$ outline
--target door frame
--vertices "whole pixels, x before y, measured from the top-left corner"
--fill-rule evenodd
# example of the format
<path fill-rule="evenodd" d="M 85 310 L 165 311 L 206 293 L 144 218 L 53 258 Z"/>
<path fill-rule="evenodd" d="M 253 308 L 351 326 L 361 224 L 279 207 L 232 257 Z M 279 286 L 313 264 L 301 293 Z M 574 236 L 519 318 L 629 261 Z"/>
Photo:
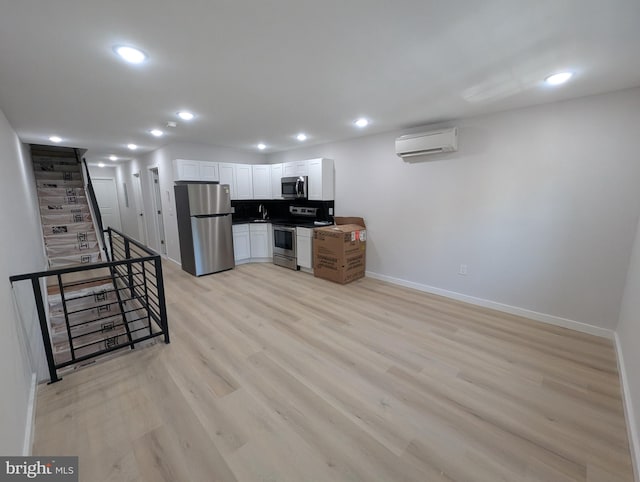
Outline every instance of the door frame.
<path fill-rule="evenodd" d="M 144 203 L 144 193 L 142 183 L 142 172 L 140 169 L 132 173 L 132 183 L 135 211 L 134 209 L 137 224 L 138 236 L 145 239 L 138 239 L 143 245 L 148 245 L 149 239 L 147 223 L 146 219 L 147 219 Z M 142 223 L 138 220 L 142 216 Z"/>
<path fill-rule="evenodd" d="M 153 221 L 154 237 L 157 244 L 154 249 L 163 256 L 168 257 L 166 230 L 164 219 L 164 210 L 162 202 L 162 191 L 160 188 L 160 169 L 157 165 L 147 167 L 149 178 L 148 182 L 152 208 L 153 208 Z M 157 171 L 158 175 L 158 194 L 156 197 L 155 185 L 152 171 Z M 159 225 L 159 216 L 162 216 L 162 226 Z M 161 214 L 157 214 L 159 210 Z M 158 207 L 158 200 L 160 204 Z"/>

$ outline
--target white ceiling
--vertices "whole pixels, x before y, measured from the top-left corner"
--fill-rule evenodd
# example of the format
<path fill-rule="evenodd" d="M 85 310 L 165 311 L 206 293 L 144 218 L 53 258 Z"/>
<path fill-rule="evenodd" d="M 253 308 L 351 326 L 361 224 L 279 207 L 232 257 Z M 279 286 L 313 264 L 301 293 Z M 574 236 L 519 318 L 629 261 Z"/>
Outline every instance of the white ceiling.
<path fill-rule="evenodd" d="M 267 143 L 269 153 L 300 146 L 294 135 L 301 131 L 308 133 L 310 145 L 367 134 L 620 89 L 640 85 L 640 0 L 252 0 L 122 0 L 0 0 L 0 107 L 24 142 L 49 144 L 49 135 L 61 135 L 65 145 L 89 148 L 88 158 L 95 161 L 111 154 L 131 156 L 125 145 L 134 141 L 142 153 L 172 142 L 199 142 L 252 150 L 259 141 Z M 149 61 L 139 67 L 123 63 L 111 50 L 116 43 L 137 46 L 149 54 Z M 544 76 L 560 70 L 573 70 L 576 75 L 570 83 L 553 89 L 542 84 Z M 159 140 L 146 133 L 153 127 L 162 127 L 170 120 L 178 120 L 178 127 Z M 191 109 L 198 117 L 190 123 L 180 122 L 174 115 L 179 109 Z M 362 131 L 354 127 L 352 121 L 361 115 L 371 119 L 371 125 Z"/>

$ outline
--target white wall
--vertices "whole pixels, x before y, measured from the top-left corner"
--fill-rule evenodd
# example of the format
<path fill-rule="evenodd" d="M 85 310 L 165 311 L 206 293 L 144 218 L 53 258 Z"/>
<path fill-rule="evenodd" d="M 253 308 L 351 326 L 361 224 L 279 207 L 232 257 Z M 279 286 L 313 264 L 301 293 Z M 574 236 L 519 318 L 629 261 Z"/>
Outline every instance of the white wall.
<path fill-rule="evenodd" d="M 158 149 L 139 158 L 119 165 L 117 171 L 119 191 L 123 182 L 126 182 L 129 195 L 130 209 L 123 208 L 125 203 L 121 202 L 121 216 L 124 232 L 137 238 L 138 229 L 133 192 L 133 173 L 140 171 L 141 175 L 145 215 L 149 237 L 148 245 L 159 252 L 159 247 L 154 226 L 149 168 L 158 167 L 163 207 L 162 211 L 165 230 L 168 258 L 180 263 L 180 254 L 173 188 L 174 184 L 174 177 L 172 163 L 172 159 L 187 159 L 220 162 L 226 162 L 252 164 L 264 163 L 267 159 L 262 154 L 203 144 L 189 143 L 174 143 Z"/>
<path fill-rule="evenodd" d="M 621 306 L 620 319 L 617 328 L 618 355 L 622 362 L 621 370 L 624 377 L 624 383 L 627 413 L 627 422 L 632 433 L 632 438 L 635 451 L 635 463 L 640 462 L 640 446 L 638 438 L 640 431 L 640 352 L 638 348 L 640 344 L 640 224 L 639 222 L 636 235 L 623 298 Z M 636 473 L 640 472 L 637 466 Z"/>
<path fill-rule="evenodd" d="M 39 220 L 34 178 L 28 152 L 21 143 L 2 112 L 0 110 L 0 164 L 2 168 L 0 179 L 0 202 L 2 217 L 0 236 L 0 304 L 2 311 L 0 318 L 0 385 L 2 393 L 0 400 L 0 455 L 22 455 L 29 415 L 27 410 L 32 373 L 42 369 L 44 362 L 39 327 L 30 282 L 17 283 L 13 289 L 8 279 L 11 275 L 43 270 L 46 266 L 42 243 L 42 234 Z"/>
<path fill-rule="evenodd" d="M 452 122 L 460 128 L 460 152 L 431 158 L 427 162 L 406 163 L 394 154 L 394 138 L 407 132 L 394 132 L 268 155 L 268 161 L 274 163 L 317 157 L 334 158 L 336 179 L 336 215 L 364 216 L 368 230 L 367 271 L 398 279 L 608 329 L 615 328 L 640 207 L 640 163 L 637 156 L 640 151 L 640 88 Z M 460 264 L 468 265 L 468 276 L 458 275 Z"/>

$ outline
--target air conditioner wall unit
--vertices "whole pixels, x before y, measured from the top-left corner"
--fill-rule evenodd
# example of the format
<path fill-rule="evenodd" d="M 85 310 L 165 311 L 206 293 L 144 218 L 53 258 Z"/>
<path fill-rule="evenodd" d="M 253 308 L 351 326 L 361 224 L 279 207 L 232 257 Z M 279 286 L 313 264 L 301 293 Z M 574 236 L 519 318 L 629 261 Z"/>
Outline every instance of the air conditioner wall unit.
<path fill-rule="evenodd" d="M 400 157 L 404 159 L 432 154 L 454 152 L 458 150 L 458 136 L 457 127 L 437 130 L 418 134 L 405 135 L 397 138 L 395 142 L 396 150 L 396 154 Z"/>

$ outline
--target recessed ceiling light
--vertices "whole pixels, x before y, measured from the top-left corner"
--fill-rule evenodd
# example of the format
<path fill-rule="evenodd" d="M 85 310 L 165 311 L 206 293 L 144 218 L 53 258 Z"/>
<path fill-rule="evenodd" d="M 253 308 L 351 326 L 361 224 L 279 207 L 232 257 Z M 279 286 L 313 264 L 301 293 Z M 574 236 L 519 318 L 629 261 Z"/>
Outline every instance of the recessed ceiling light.
<path fill-rule="evenodd" d="M 163 136 L 164 132 L 158 129 L 154 129 L 150 131 L 150 134 L 154 136 L 155 137 L 159 137 Z"/>
<path fill-rule="evenodd" d="M 62 141 L 62 139 L 60 137 L 56 136 L 52 136 L 48 139 L 52 142 L 58 143 Z"/>
<path fill-rule="evenodd" d="M 299 133 L 296 137 L 298 141 L 305 141 L 307 139 L 307 135 L 303 133 Z"/>
<path fill-rule="evenodd" d="M 365 118 L 358 118 L 354 123 L 357 127 L 362 128 L 366 127 L 369 123 L 369 121 Z"/>
<path fill-rule="evenodd" d="M 112 156 L 109 156 L 109 159 L 112 161 L 117 161 L 118 159 L 118 157 L 114 155 L 110 155 Z"/>
<path fill-rule="evenodd" d="M 193 113 L 186 111 L 181 111 L 176 114 L 183 120 L 188 121 L 189 121 L 193 119 L 195 117 Z"/>
<path fill-rule="evenodd" d="M 135 150 L 139 147 L 135 144 L 131 143 L 126 146 L 131 150 Z"/>
<path fill-rule="evenodd" d="M 122 59 L 129 63 L 135 64 L 139 64 L 143 62 L 147 59 L 147 55 L 142 51 L 138 49 L 132 47 L 126 46 L 115 46 L 113 49 L 115 53 L 119 55 Z"/>
<path fill-rule="evenodd" d="M 560 72 L 562 73 L 557 73 L 549 76 L 545 78 L 545 82 L 550 85 L 559 85 L 564 83 L 568 81 L 574 74 L 570 72 Z"/>
<path fill-rule="evenodd" d="M 266 149 L 266 145 L 263 143 L 259 143 L 257 146 L 257 147 L 259 150 L 263 150 Z"/>
<path fill-rule="evenodd" d="M 98 164 L 98 167 L 102 168 L 105 167 L 105 164 L 101 162 Z"/>

